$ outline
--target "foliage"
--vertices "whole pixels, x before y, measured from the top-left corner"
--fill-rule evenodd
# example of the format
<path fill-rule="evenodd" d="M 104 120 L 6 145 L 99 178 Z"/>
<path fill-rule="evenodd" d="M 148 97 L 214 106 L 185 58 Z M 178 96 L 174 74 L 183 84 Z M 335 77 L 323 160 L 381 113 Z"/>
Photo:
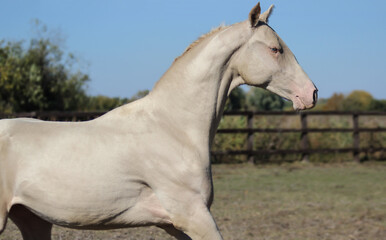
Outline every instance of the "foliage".
<path fill-rule="evenodd" d="M 247 107 L 246 104 L 246 97 L 245 93 L 242 88 L 238 87 L 231 92 L 226 102 L 225 109 L 225 111 L 243 110 Z"/>
<path fill-rule="evenodd" d="M 264 111 L 278 111 L 282 110 L 286 107 L 287 108 L 292 108 L 292 103 L 288 102 L 285 102 L 282 98 L 275 94 L 260 88 L 252 87 L 246 94 L 243 89 L 237 86 L 230 94 L 226 102 L 225 111 L 243 110 Z"/>
<path fill-rule="evenodd" d="M 266 90 L 259 88 L 251 88 L 248 93 L 247 96 L 247 103 L 248 109 L 258 111 L 278 111 L 283 110 L 284 105 L 284 101 L 281 97 Z"/>
<path fill-rule="evenodd" d="M 138 91 L 135 95 L 131 97 L 128 101 L 129 102 L 135 101 L 144 97 L 149 94 L 149 90 L 142 90 Z"/>
<path fill-rule="evenodd" d="M 381 111 L 386 112 L 386 100 L 381 100 L 373 99 L 370 105 L 370 110 L 375 111 Z"/>
<path fill-rule="evenodd" d="M 43 110 L 47 111 L 54 110 L 83 110 L 87 99 L 85 91 L 86 84 L 89 79 L 88 75 L 78 71 L 73 71 L 71 67 L 75 64 L 77 60 L 73 55 L 69 54 L 67 58 L 64 58 L 64 54 L 60 47 L 49 38 L 45 37 L 31 39 L 27 49 L 25 49 L 22 42 L 0 42 L 0 112 L 17 112 Z"/>
<path fill-rule="evenodd" d="M 339 111 L 386 111 L 386 100 L 382 99 L 379 100 L 374 98 L 371 94 L 365 91 L 361 90 L 355 90 L 346 96 L 341 93 L 335 93 L 328 99 L 323 99 L 319 100 L 317 105 L 314 110 Z"/>
<path fill-rule="evenodd" d="M 342 111 L 343 109 L 343 104 L 344 98 L 345 98 L 343 94 L 339 93 L 334 93 L 332 97 L 329 98 L 322 108 L 322 110 L 333 111 Z"/>
<path fill-rule="evenodd" d="M 342 104 L 343 105 L 343 109 L 347 111 L 364 111 L 369 110 L 373 99 L 372 95 L 365 91 L 356 90 L 352 92 L 344 99 L 344 100 Z"/>
<path fill-rule="evenodd" d="M 135 95 L 130 98 L 120 98 L 116 97 L 114 98 L 103 96 L 104 95 L 92 96 L 88 97 L 88 98 L 85 110 L 90 111 L 108 111 L 125 104 L 131 102 L 135 101 L 147 95 L 150 92 L 147 90 L 141 90 L 143 91 L 138 91 Z"/>
<path fill-rule="evenodd" d="M 88 107 L 84 110 L 91 111 L 108 111 L 124 104 L 128 102 L 128 99 L 124 98 L 112 98 L 101 95 L 97 95 L 99 96 L 92 96 L 88 97 L 87 106 Z"/>

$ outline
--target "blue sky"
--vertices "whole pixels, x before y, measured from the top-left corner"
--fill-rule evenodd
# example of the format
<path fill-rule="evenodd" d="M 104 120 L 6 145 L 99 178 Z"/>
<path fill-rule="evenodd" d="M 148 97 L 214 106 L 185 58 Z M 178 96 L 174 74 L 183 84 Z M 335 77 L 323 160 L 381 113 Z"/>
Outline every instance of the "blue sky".
<path fill-rule="evenodd" d="M 139 1 L 109 0 L 1 0 L 0 17 L 0 39 L 11 40 L 30 39 L 34 34 L 32 20 L 37 18 L 51 30 L 61 32 L 66 50 L 73 53 L 82 60 L 82 70 L 90 75 L 91 79 L 88 88 L 88 93 L 94 95 L 100 94 L 115 97 L 130 97 L 140 90 L 151 89 L 155 83 L 169 67 L 175 57 L 179 56 L 188 45 L 202 34 L 223 23 L 232 24 L 246 19 L 250 10 L 257 2 L 250 0 L 197 0 L 193 1 L 173 0 L 143 0 Z M 386 98 L 386 17 L 386 1 L 382 0 L 365 1 L 329 0 L 321 1 L 299 0 L 265 0 L 261 2 L 263 12 L 273 3 L 276 7 L 269 23 L 293 51 L 302 66 L 317 86 L 321 97 L 329 97 L 335 92 L 347 94 L 354 90 L 364 90 L 370 92 L 376 98 Z"/>

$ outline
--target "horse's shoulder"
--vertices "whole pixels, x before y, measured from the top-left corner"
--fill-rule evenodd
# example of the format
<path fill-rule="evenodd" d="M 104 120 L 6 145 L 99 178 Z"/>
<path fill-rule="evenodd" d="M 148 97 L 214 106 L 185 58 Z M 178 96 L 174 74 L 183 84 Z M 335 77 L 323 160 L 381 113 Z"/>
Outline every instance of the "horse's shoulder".
<path fill-rule="evenodd" d="M 9 144 L 11 137 L 13 135 L 12 131 L 18 127 L 14 125 L 16 124 L 17 126 L 17 121 L 14 120 L 16 119 L 3 119 L 1 120 L 0 121 L 0 155 L 3 155 L 4 151 L 6 151 L 7 147 Z"/>

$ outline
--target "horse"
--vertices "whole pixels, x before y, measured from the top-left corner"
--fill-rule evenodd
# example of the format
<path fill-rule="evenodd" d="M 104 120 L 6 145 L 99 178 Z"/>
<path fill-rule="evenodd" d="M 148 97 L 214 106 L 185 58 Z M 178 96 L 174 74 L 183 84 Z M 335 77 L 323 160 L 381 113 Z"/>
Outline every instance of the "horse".
<path fill-rule="evenodd" d="M 213 189 L 210 158 L 210 150 L 214 136 L 223 112 L 226 98 L 234 88 L 242 84 L 264 88 L 292 101 L 294 110 L 312 109 L 317 100 L 317 89 L 300 66 L 292 52 L 278 35 L 267 23 L 274 5 L 262 14 L 259 2 L 250 12 L 247 20 L 227 26 L 222 26 L 206 34 L 190 45 L 182 55 L 176 59 L 147 96 L 141 99 L 117 108 L 93 120 L 82 122 L 55 122 L 24 118 L 14 119 L 4 119 L 0 121 L 0 234 L 5 228 L 8 217 L 18 226 L 24 240 L 50 240 L 52 224 L 75 229 L 109 229 L 144 226 L 158 226 L 177 239 L 221 240 L 222 236 L 210 212 L 213 196 Z"/>

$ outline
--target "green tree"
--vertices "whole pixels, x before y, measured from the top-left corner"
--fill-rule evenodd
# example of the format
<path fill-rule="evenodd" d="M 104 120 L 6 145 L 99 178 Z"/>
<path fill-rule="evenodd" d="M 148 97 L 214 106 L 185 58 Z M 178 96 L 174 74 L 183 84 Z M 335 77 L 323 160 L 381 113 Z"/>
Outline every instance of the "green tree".
<path fill-rule="evenodd" d="M 345 97 L 343 94 L 339 93 L 334 93 L 327 101 L 322 107 L 322 110 L 331 111 L 342 111 L 343 109 L 343 104 Z"/>
<path fill-rule="evenodd" d="M 372 102 L 374 100 L 371 94 L 365 91 L 360 90 L 356 90 L 352 92 L 343 100 L 342 106 L 343 104 L 343 109 L 347 111 L 366 111 L 370 110 Z"/>
<path fill-rule="evenodd" d="M 279 96 L 266 90 L 259 88 L 251 88 L 249 92 L 247 94 L 247 103 L 248 109 L 254 110 L 257 111 L 279 111 L 284 109 L 285 103 L 283 99 Z"/>
<path fill-rule="evenodd" d="M 10 42 L 0 41 L 0 111 L 5 112 L 15 112 L 44 110 L 48 111 L 53 110 L 83 110 L 87 101 L 87 97 L 85 91 L 86 84 L 89 79 L 88 75 L 78 71 L 73 71 L 72 67 L 78 60 L 70 53 L 66 59 L 64 53 L 57 44 L 47 37 L 40 37 L 31 40 L 27 49 L 23 48 L 23 42 Z"/>
<path fill-rule="evenodd" d="M 115 108 L 124 104 L 128 102 L 128 99 L 124 98 L 112 98 L 100 95 L 96 96 L 90 96 L 88 99 L 87 105 L 84 110 L 89 111 L 107 111 Z"/>
<path fill-rule="evenodd" d="M 242 110 L 246 108 L 246 97 L 245 93 L 242 88 L 238 87 L 234 89 L 233 89 L 228 98 L 226 102 L 225 108 L 225 112 L 226 111 Z"/>
<path fill-rule="evenodd" d="M 386 100 L 381 100 L 373 99 L 373 100 L 370 105 L 370 110 L 375 111 L 381 111 L 386 112 Z"/>
<path fill-rule="evenodd" d="M 129 99 L 128 100 L 127 102 L 132 102 L 142 98 L 149 94 L 149 90 L 141 90 L 139 91 Z"/>
<path fill-rule="evenodd" d="M 123 98 L 113 97 L 113 98 L 105 96 L 100 95 L 96 96 L 92 96 L 88 97 L 88 100 L 87 105 L 84 110 L 91 111 L 106 111 L 111 110 L 115 108 L 130 102 L 132 102 L 142 98 L 146 96 L 149 92 L 148 90 L 140 90 L 134 95 L 130 98 Z"/>

